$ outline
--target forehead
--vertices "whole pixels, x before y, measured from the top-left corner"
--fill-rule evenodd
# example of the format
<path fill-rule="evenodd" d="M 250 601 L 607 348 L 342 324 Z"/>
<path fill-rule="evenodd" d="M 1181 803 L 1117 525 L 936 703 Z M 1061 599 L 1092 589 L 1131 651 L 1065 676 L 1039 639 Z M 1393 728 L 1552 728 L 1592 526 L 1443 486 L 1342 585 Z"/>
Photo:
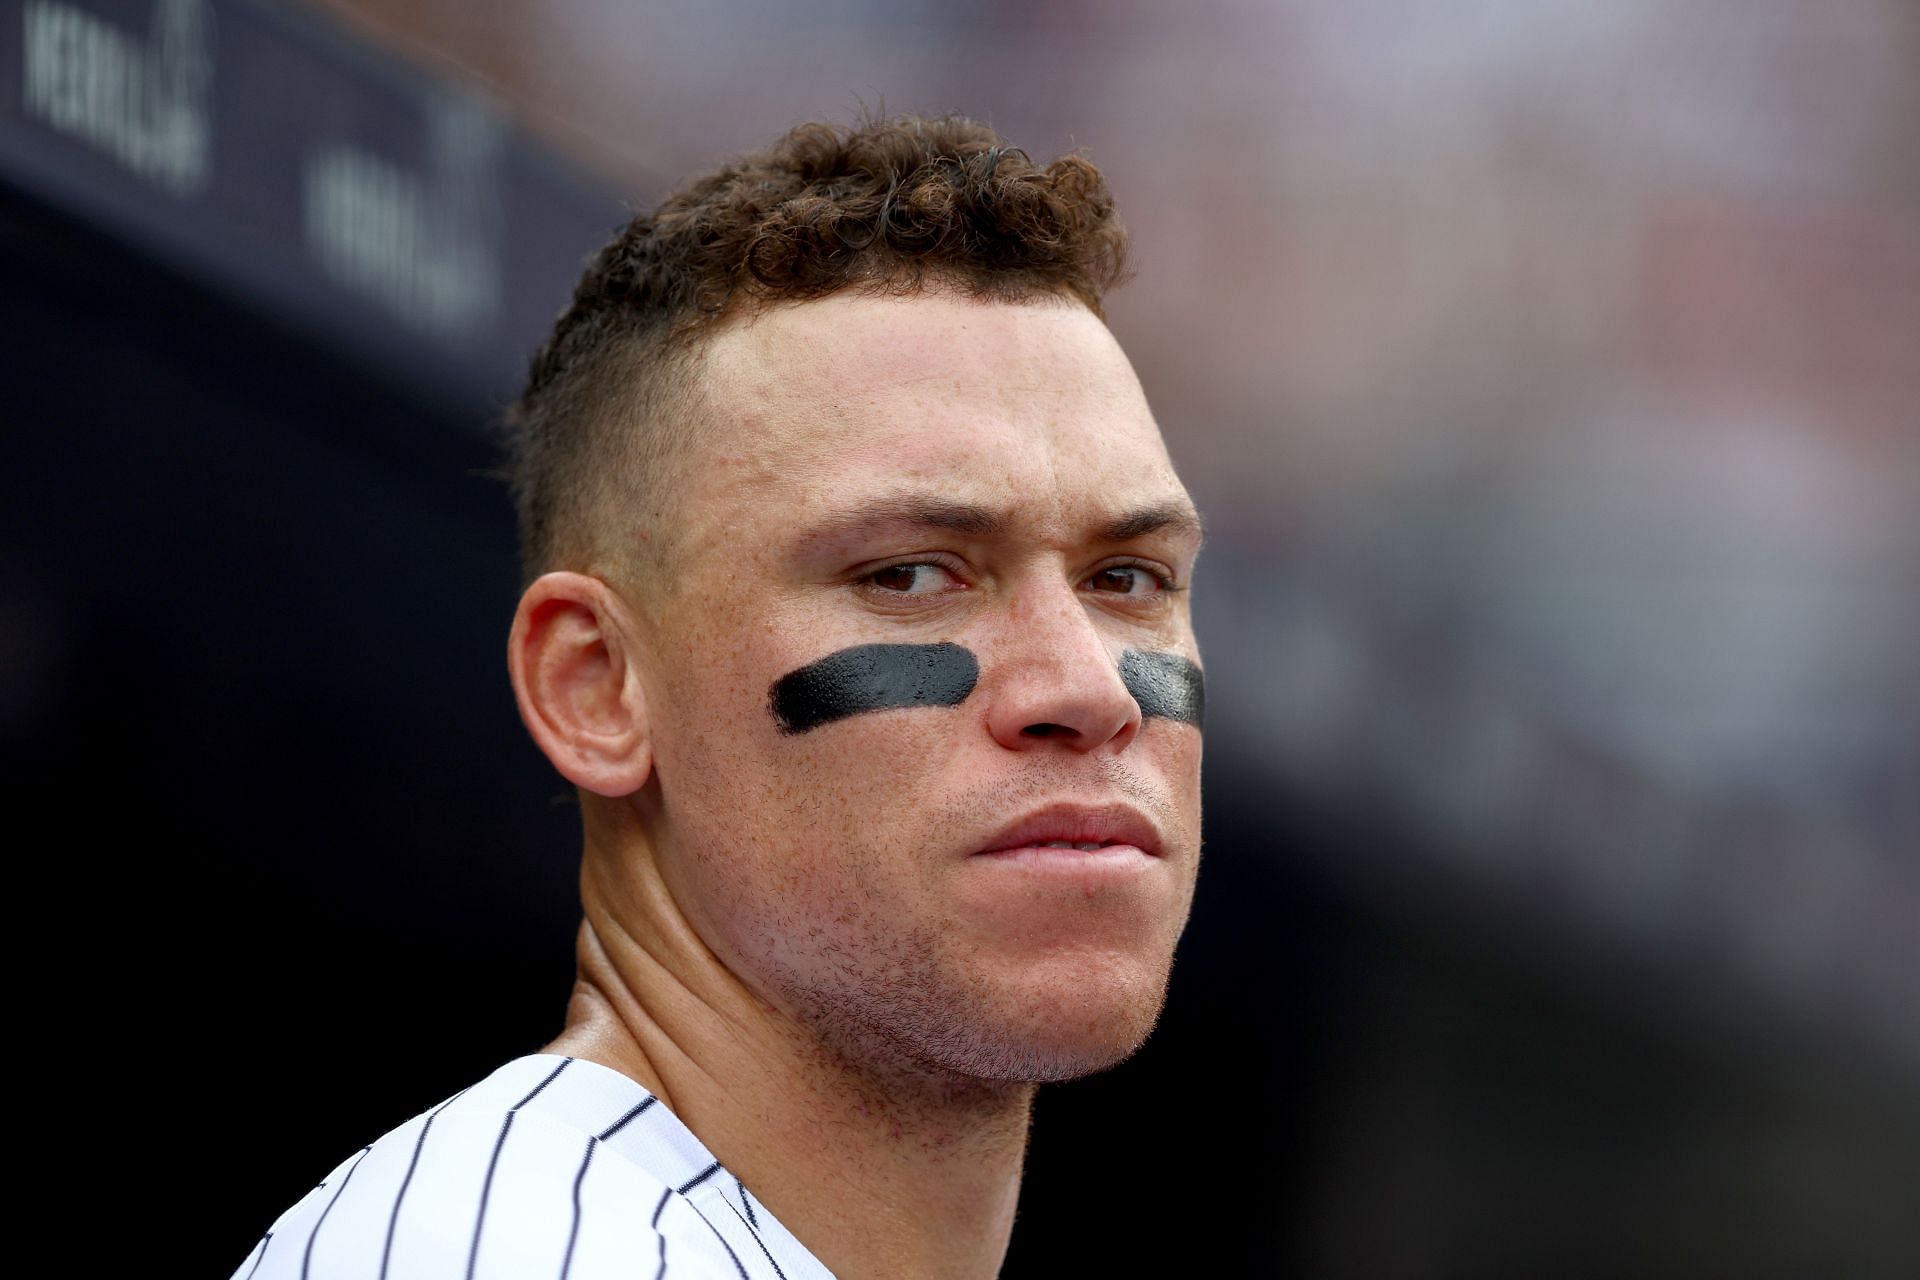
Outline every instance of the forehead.
<path fill-rule="evenodd" d="M 1067 526 L 1100 520 L 1112 511 L 1187 500 L 1127 357 L 1101 321 L 1077 303 L 1048 299 L 1016 304 L 979 301 L 946 293 L 903 298 L 845 295 L 772 309 L 719 331 L 708 343 L 700 361 L 707 425 L 684 477 L 692 511 L 739 522 L 744 507 L 812 510 L 907 486 L 998 509 L 1014 502 L 1030 522 Z"/>

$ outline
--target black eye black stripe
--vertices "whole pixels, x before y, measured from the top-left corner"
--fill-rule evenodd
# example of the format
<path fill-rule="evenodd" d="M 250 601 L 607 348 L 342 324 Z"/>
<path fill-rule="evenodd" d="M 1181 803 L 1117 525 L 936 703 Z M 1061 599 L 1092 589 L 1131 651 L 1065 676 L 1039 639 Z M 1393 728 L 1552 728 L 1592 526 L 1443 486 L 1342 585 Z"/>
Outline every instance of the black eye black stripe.
<path fill-rule="evenodd" d="M 1159 717 L 1191 724 L 1197 728 L 1203 725 L 1205 703 L 1204 674 L 1199 666 L 1181 655 L 1169 652 L 1128 650 L 1121 656 L 1120 671 L 1123 681 L 1146 717 Z"/>
<path fill-rule="evenodd" d="M 770 690 L 770 709 L 785 733 L 796 734 L 863 712 L 922 706 L 949 707 L 963 703 L 978 682 L 979 666 L 971 651 L 951 642 L 927 645 L 897 644 L 863 645 L 840 650 L 782 677 Z"/>
<path fill-rule="evenodd" d="M 769 707 L 784 733 L 797 734 L 864 712 L 901 708 L 958 706 L 970 695 L 978 682 L 979 666 L 974 654 L 956 643 L 923 644 L 876 644 L 851 647 L 828 655 L 779 679 L 770 689 Z M 1126 650 L 1118 667 L 1124 683 L 1145 715 L 1201 726 L 1204 718 L 1204 678 L 1200 668 L 1185 657 L 1170 652 Z"/>

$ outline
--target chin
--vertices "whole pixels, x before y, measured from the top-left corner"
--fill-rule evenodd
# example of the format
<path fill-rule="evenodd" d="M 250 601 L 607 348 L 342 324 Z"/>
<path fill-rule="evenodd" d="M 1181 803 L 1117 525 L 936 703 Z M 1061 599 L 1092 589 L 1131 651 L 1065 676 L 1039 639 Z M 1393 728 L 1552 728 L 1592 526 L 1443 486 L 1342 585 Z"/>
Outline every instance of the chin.
<path fill-rule="evenodd" d="M 964 996 L 891 1028 L 897 1044 L 928 1068 L 981 1082 L 1040 1084 L 1076 1079 L 1109 1069 L 1133 1055 L 1152 1033 L 1165 999 L 1166 973 L 1126 981 L 1102 980 L 1080 973 L 1076 982 L 1023 982 L 995 991 L 970 983 Z"/>
<path fill-rule="evenodd" d="M 998 1086 L 1066 1081 L 1112 1068 L 1142 1047 L 1158 1020 L 1166 995 L 1177 931 L 1152 941 L 1083 940 L 1018 949 L 1002 945 L 957 945 L 953 931 L 923 929 L 878 940 L 876 929 L 865 946 L 841 948 L 837 964 L 796 969 L 762 956 L 771 987 L 837 1059 L 883 1076 Z"/>
<path fill-rule="evenodd" d="M 1152 1025 L 1138 1034 L 1121 1037 L 1085 1037 L 1068 1042 L 1056 1037 L 1041 1041 L 978 1043 L 969 1057 L 945 1065 L 949 1070 L 972 1079 L 1005 1084 L 1041 1084 L 1075 1080 L 1110 1069 L 1133 1055 L 1144 1044 Z"/>

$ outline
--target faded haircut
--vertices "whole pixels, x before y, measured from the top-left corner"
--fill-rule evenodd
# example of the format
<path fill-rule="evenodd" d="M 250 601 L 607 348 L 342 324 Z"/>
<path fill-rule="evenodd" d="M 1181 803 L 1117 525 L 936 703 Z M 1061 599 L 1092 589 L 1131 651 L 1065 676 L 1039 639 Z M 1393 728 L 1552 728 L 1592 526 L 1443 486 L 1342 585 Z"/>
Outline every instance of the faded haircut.
<path fill-rule="evenodd" d="M 674 459 L 699 423 L 696 349 L 702 334 L 731 317 L 765 306 L 819 299 L 846 290 L 906 296 L 934 286 L 990 301 L 1021 302 L 1047 296 L 1076 300 L 1103 317 L 1102 296 L 1125 277 L 1128 240 L 1101 172 L 1078 154 L 1040 166 L 985 125 L 965 118 L 896 117 L 843 128 L 816 123 L 799 126 L 766 150 L 742 156 L 689 182 L 652 212 L 638 215 L 593 257 L 568 306 L 532 361 L 527 385 L 504 419 L 525 578 L 556 569 L 599 570 L 632 564 L 644 526 L 668 527 Z"/>

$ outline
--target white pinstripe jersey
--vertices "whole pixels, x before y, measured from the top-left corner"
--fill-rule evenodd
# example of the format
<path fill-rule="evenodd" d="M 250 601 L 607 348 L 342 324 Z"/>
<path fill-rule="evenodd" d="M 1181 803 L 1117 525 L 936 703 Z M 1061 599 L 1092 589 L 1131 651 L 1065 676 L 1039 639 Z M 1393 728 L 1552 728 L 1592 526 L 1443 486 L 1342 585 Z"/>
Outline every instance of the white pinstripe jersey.
<path fill-rule="evenodd" d="M 832 1276 L 707 1150 L 686 1126 L 640 1084 L 599 1064 L 553 1055 L 522 1056 L 347 1159 L 277 1221 L 234 1273 L 233 1280 L 586 1280 L 672 1277 L 681 1280 L 830 1280 Z"/>

